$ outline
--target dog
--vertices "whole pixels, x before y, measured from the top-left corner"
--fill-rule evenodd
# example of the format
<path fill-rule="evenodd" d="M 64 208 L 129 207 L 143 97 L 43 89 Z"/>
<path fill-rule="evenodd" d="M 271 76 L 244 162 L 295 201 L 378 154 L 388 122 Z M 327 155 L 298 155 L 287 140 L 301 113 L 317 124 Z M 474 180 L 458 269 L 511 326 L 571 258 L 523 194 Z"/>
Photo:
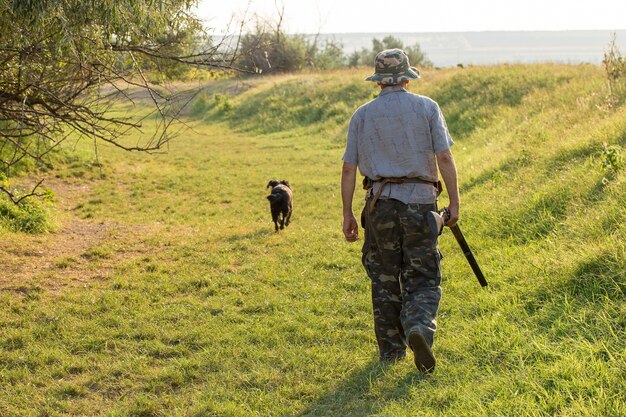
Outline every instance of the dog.
<path fill-rule="evenodd" d="M 265 188 L 271 188 L 271 194 L 266 198 L 269 199 L 272 218 L 275 226 L 275 231 L 277 232 L 290 224 L 293 207 L 293 193 L 288 181 L 284 180 L 279 181 L 275 180 L 270 180 Z"/>

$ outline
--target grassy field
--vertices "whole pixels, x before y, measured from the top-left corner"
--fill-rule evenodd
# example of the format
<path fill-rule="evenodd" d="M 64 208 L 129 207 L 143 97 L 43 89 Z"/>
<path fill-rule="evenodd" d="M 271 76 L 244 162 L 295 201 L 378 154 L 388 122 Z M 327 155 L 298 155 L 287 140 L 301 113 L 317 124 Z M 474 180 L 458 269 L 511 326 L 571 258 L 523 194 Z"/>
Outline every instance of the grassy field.
<path fill-rule="evenodd" d="M 434 351 L 439 363 L 433 376 L 419 375 L 410 360 L 383 366 L 377 360 L 368 280 L 360 263 L 360 244 L 347 244 L 342 237 L 339 176 L 347 122 L 354 109 L 377 93 L 374 85 L 361 80 L 369 70 L 283 76 L 251 80 L 223 80 L 210 84 L 193 102 L 186 116 L 190 128 L 181 132 L 165 154 L 140 155 L 100 146 L 101 173 L 95 166 L 88 142 L 79 144 L 74 162 L 59 165 L 46 182 L 56 194 L 55 232 L 43 235 L 16 234 L 0 228 L 0 416 L 626 416 L 626 232 L 626 173 L 610 155 L 623 157 L 626 144 L 626 107 L 607 109 L 602 69 L 594 66 L 528 65 L 424 71 L 422 80 L 410 84 L 409 89 L 439 101 L 456 144 L 453 148 L 459 171 L 462 205 L 460 224 L 491 286 L 480 288 L 449 230 L 441 238 L 444 275 L 443 296 Z M 270 178 L 290 180 L 296 205 L 290 227 L 274 234 L 265 186 Z"/>

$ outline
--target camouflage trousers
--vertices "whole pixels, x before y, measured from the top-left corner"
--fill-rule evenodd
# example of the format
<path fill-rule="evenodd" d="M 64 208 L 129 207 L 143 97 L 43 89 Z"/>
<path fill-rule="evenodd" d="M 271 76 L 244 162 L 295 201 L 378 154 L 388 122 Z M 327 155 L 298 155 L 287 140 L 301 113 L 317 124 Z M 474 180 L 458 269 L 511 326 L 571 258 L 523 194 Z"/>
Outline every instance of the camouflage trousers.
<path fill-rule="evenodd" d="M 440 262 L 441 256 L 437 246 L 437 233 L 431 229 L 427 216 L 429 211 L 436 211 L 436 204 L 406 204 L 394 199 L 379 199 L 373 209 L 368 209 L 369 201 L 363 210 L 362 221 L 365 232 L 363 251 L 363 264 L 372 284 L 372 296 L 375 331 L 381 359 L 395 359 L 405 356 L 408 334 L 415 332 L 421 333 L 432 348 L 436 323 L 436 319 L 441 293 L 441 275 Z"/>

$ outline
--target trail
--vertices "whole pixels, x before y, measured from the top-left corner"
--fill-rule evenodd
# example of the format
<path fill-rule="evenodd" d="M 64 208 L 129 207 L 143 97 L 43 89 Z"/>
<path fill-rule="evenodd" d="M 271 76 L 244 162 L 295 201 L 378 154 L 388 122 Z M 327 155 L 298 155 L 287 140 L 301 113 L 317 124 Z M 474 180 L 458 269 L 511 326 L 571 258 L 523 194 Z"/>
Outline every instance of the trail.
<path fill-rule="evenodd" d="M 67 287 L 85 286 L 92 282 L 106 280 L 111 276 L 115 264 L 123 260 L 143 254 L 140 239 L 146 232 L 146 227 L 121 226 L 109 221 L 95 221 L 79 218 L 75 212 L 76 204 L 89 195 L 90 185 L 86 183 L 69 182 L 57 180 L 47 180 L 46 185 L 55 191 L 58 227 L 55 232 L 43 235 L 34 235 L 22 234 L 0 238 L 0 290 L 27 294 L 30 290 L 44 288 L 52 293 L 56 293 Z M 94 256 L 92 251 L 102 245 L 109 244 L 119 246 L 120 240 L 127 249 L 123 251 L 112 251 L 104 256 Z"/>

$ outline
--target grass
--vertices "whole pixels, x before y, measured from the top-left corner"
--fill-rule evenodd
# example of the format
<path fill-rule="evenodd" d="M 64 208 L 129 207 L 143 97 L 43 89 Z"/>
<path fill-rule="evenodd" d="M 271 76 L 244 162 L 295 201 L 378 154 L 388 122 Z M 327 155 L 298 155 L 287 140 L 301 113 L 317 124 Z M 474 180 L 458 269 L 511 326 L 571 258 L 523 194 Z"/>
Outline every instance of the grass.
<path fill-rule="evenodd" d="M 111 416 L 486 416 L 626 416 L 623 388 L 626 384 L 625 184 L 623 169 L 607 169 L 604 143 L 622 155 L 626 140 L 626 107 L 603 111 L 604 83 L 601 69 L 593 66 L 519 65 L 433 71 L 409 88 L 439 100 L 453 136 L 463 203 L 461 225 L 491 286 L 481 290 L 449 231 L 442 236 L 444 290 L 435 345 L 438 368 L 433 376 L 418 375 L 409 359 L 393 365 L 379 365 L 373 333 L 369 286 L 360 264 L 360 245 L 344 243 L 340 225 L 339 171 L 347 120 L 356 107 L 377 93 L 356 71 L 274 77 L 247 81 L 221 80 L 210 85 L 194 104 L 188 117 L 193 129 L 185 131 L 162 156 L 129 154 L 105 147 L 98 149 L 105 179 L 89 173 L 95 168 L 73 161 L 54 173 L 66 182 L 88 187 L 88 193 L 76 194 L 57 215 L 62 224 L 86 222 L 107 230 L 88 244 L 52 259 L 50 268 L 37 269 L 18 283 L 5 276 L 0 293 L 0 414 L 8 416 L 106 415 Z M 264 188 L 270 178 L 290 180 L 296 197 L 293 223 L 283 232 L 274 234 Z M 0 243 L 27 251 L 24 236 L 2 231 Z M 42 239 L 55 243 L 64 234 L 61 230 Z"/>

